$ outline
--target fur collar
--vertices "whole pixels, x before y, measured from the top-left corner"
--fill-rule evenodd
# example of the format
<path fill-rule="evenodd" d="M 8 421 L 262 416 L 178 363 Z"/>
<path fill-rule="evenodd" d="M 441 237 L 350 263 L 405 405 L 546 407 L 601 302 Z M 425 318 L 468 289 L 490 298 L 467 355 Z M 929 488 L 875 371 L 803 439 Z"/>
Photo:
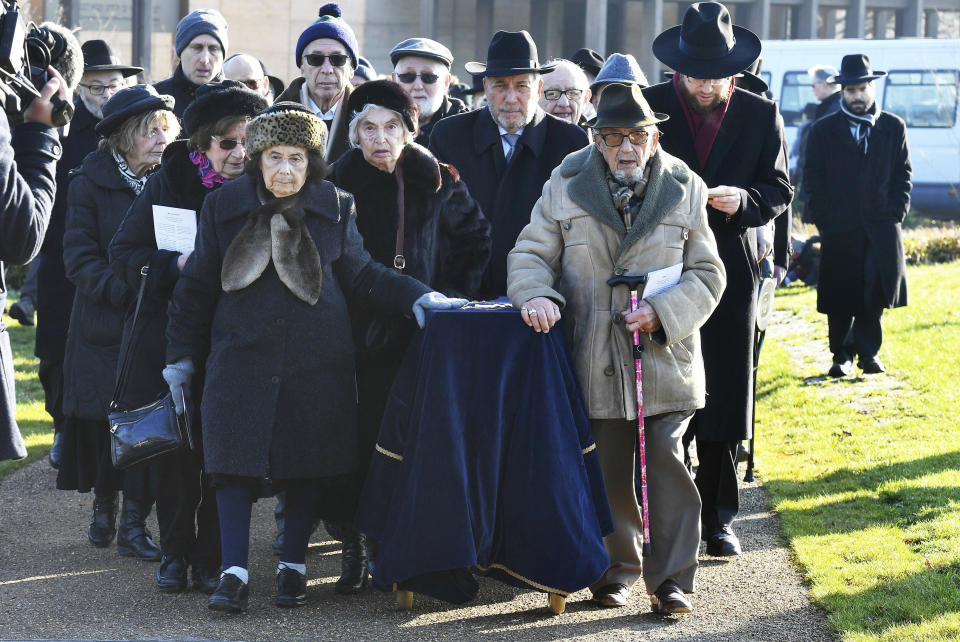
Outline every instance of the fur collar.
<path fill-rule="evenodd" d="M 627 230 L 619 213 L 616 209 L 607 186 L 605 160 L 593 144 L 586 148 L 566 157 L 560 166 L 560 175 L 568 179 L 567 192 L 572 201 L 582 209 L 624 236 L 617 253 L 618 258 L 633 244 L 653 230 L 684 197 L 684 185 L 690 181 L 689 170 L 660 148 L 650 160 L 650 176 L 643 204 L 631 228 Z"/>
<path fill-rule="evenodd" d="M 272 259 L 279 278 L 294 295 L 310 305 L 315 305 L 319 299 L 322 285 L 322 264 L 316 244 L 310 235 L 304 220 L 306 213 L 300 204 L 300 193 L 283 199 L 271 199 L 251 212 L 245 225 L 231 243 L 224 256 L 221 273 L 222 288 L 226 292 L 241 290 L 255 282 L 263 273 Z"/>

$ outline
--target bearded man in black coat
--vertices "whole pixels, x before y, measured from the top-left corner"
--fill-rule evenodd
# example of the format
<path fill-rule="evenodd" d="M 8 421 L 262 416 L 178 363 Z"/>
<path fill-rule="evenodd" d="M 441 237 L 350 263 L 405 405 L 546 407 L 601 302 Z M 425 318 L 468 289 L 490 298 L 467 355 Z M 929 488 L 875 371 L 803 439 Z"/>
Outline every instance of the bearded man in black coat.
<path fill-rule="evenodd" d="M 491 224 L 492 247 L 490 260 L 480 287 L 480 298 L 491 299 L 506 295 L 506 255 L 513 247 L 520 232 L 530 220 L 530 213 L 551 173 L 567 155 L 586 146 L 589 141 L 581 128 L 546 113 L 537 106 L 542 87 L 541 73 L 552 71 L 555 65 L 539 65 L 536 45 L 528 32 L 499 31 L 494 35 L 488 50 L 488 63 L 469 62 L 465 66 L 467 71 L 476 76 L 482 76 L 488 104 L 486 108 L 443 119 L 435 125 L 430 140 L 430 149 L 439 161 L 453 165 Z"/>
<path fill-rule="evenodd" d="M 702 499 L 701 524 L 709 555 L 738 555 L 742 548 L 731 526 L 739 508 L 736 468 L 739 444 L 752 432 L 754 344 L 757 294 L 759 279 L 755 229 L 783 213 L 793 198 L 783 140 L 783 122 L 773 102 L 734 86 L 734 78 L 760 56 L 760 39 L 747 29 L 733 25 L 728 10 L 718 2 L 702 2 L 687 8 L 682 24 L 659 34 L 652 47 L 657 58 L 677 72 L 672 80 L 642 90 L 653 110 L 671 115 L 670 121 L 660 124 L 663 148 L 695 170 L 708 186 L 708 218 L 727 272 L 727 286 L 715 311 L 701 329 L 708 401 L 690 424 L 696 437 L 699 465 L 695 480 Z"/>
<path fill-rule="evenodd" d="M 840 73 L 827 81 L 843 86 L 840 110 L 813 123 L 808 137 L 804 178 L 808 196 L 807 215 L 820 231 L 822 249 L 817 310 L 828 315 L 829 348 L 833 354 L 833 364 L 828 374 L 835 378 L 853 373 L 852 357 L 859 355 L 858 367 L 867 375 L 885 371 L 877 355 L 882 341 L 881 316 L 883 309 L 907 305 L 904 251 L 901 224 L 909 209 L 912 172 L 903 119 L 877 108 L 873 80 L 886 74 L 871 70 L 868 56 L 857 54 L 843 57 Z"/>

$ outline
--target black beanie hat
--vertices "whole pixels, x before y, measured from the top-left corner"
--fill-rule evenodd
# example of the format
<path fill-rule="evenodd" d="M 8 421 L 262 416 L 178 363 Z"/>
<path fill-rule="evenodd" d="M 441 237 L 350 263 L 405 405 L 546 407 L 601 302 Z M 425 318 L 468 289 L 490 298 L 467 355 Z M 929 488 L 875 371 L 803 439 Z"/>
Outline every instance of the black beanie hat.
<path fill-rule="evenodd" d="M 185 137 L 190 137 L 203 125 L 214 123 L 221 119 L 229 116 L 246 117 L 251 118 L 267 107 L 267 101 L 241 83 L 231 80 L 225 80 L 221 82 L 209 82 L 198 87 L 195 94 L 195 99 L 188 105 L 183 114 L 182 121 Z"/>
<path fill-rule="evenodd" d="M 399 84 L 388 80 L 377 80 L 364 83 L 354 90 L 349 97 L 347 107 L 352 119 L 353 114 L 360 112 L 366 105 L 371 104 L 394 111 L 401 115 L 403 121 L 408 130 L 413 133 L 417 133 L 418 108 L 415 102 L 402 88 Z"/>

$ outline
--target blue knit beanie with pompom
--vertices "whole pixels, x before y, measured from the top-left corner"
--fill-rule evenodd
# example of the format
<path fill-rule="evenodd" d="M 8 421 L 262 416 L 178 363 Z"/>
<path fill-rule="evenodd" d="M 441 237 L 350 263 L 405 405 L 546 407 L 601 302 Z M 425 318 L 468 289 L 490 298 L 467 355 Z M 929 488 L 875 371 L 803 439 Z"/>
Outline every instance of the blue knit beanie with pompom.
<path fill-rule="evenodd" d="M 311 41 L 321 38 L 327 38 L 334 39 L 342 43 L 351 59 L 353 68 L 356 69 L 358 65 L 358 45 L 356 37 L 352 29 L 342 18 L 342 11 L 336 3 L 329 3 L 322 6 L 319 10 L 319 18 L 304 31 L 298 39 L 295 52 L 296 64 L 300 67 L 304 50 Z"/>

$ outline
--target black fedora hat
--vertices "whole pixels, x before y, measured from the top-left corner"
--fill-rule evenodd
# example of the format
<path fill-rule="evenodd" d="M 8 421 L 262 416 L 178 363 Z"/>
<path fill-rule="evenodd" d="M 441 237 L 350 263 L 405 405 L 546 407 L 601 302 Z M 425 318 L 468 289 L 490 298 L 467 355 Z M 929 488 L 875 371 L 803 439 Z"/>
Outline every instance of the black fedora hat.
<path fill-rule="evenodd" d="M 605 61 L 604 57 L 594 50 L 587 48 L 581 48 L 571 56 L 570 60 L 579 66 L 586 72 L 596 77 L 603 66 Z"/>
<path fill-rule="evenodd" d="M 509 76 L 530 73 L 549 73 L 555 69 L 556 63 L 544 65 L 539 64 L 537 48 L 530 34 L 524 30 L 513 32 L 500 30 L 494 35 L 488 48 L 487 63 L 469 62 L 465 64 L 466 70 L 475 76 L 486 77 Z"/>
<path fill-rule="evenodd" d="M 870 61 L 867 55 L 863 54 L 850 54 L 843 57 L 839 74 L 830 77 L 825 80 L 829 84 L 857 84 L 873 80 L 886 75 L 886 71 L 875 71 L 871 69 Z"/>
<path fill-rule="evenodd" d="M 126 78 L 143 72 L 143 67 L 130 66 L 121 64 L 120 60 L 106 41 L 98 39 L 85 41 L 81 46 L 84 62 L 84 72 L 101 71 L 118 71 Z"/>
<path fill-rule="evenodd" d="M 636 83 L 623 83 L 615 82 L 606 86 L 600 98 L 594 118 L 586 122 L 585 126 L 595 129 L 607 127 L 614 128 L 630 128 L 643 127 L 663 122 L 669 119 L 668 114 L 658 113 L 653 111 L 644 97 L 640 88 Z"/>
<path fill-rule="evenodd" d="M 122 89 L 112 96 L 102 107 L 103 117 L 95 126 L 96 133 L 103 137 L 108 137 L 130 118 L 139 114 L 160 109 L 172 110 L 175 103 L 174 97 L 166 94 L 160 95 L 152 85 L 140 84 Z"/>
<path fill-rule="evenodd" d="M 692 5 L 685 12 L 682 24 L 666 30 L 655 39 L 652 46 L 653 53 L 662 62 L 679 73 L 696 78 L 726 78 L 740 73 L 759 57 L 761 52 L 761 42 L 757 35 L 745 28 L 733 24 L 728 10 L 723 4 L 716 2 L 700 2 Z"/>

